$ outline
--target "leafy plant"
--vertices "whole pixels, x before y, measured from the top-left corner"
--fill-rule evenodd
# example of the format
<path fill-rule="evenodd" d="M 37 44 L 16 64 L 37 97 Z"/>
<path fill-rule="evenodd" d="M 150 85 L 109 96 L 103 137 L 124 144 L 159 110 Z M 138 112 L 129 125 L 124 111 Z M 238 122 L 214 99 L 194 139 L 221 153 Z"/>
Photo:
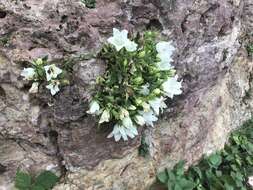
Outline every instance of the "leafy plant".
<path fill-rule="evenodd" d="M 60 91 L 59 86 L 68 83 L 68 80 L 63 79 L 66 75 L 66 71 L 63 70 L 59 68 L 54 64 L 52 64 L 48 65 L 46 56 L 45 58 L 40 58 L 36 60 L 31 63 L 31 67 L 25 68 L 23 70 L 20 75 L 24 77 L 24 80 L 28 80 L 33 82 L 31 87 L 29 91 L 29 93 L 37 93 L 39 88 L 39 85 L 44 82 L 46 82 L 49 84 L 45 87 L 50 90 L 51 94 L 54 95 L 58 92 Z"/>
<path fill-rule="evenodd" d="M 32 177 L 32 176 L 27 173 L 18 170 L 16 174 L 15 183 L 15 187 L 19 190 L 49 190 L 53 188 L 55 186 L 59 179 L 55 174 L 49 171 L 44 171 L 40 173 L 37 177 L 33 178 Z"/>
<path fill-rule="evenodd" d="M 149 31 L 132 39 L 128 39 L 128 33 L 126 30 L 120 31 L 117 29 L 113 29 L 113 36 L 108 39 L 108 44 L 105 44 L 98 56 L 98 58 L 103 60 L 107 64 L 107 68 L 105 74 L 97 78 L 97 82 L 94 91 L 94 96 L 90 104 L 90 108 L 87 113 L 100 116 L 99 124 L 106 122 L 111 122 L 115 125 L 113 130 L 107 138 L 114 137 L 115 141 L 124 140 L 128 140 L 128 137 L 133 138 L 138 134 L 136 126 L 148 125 L 153 126 L 153 122 L 158 121 L 158 115 L 167 107 L 164 101 L 167 97 L 171 98 L 182 93 L 181 87 L 181 80 L 179 83 L 176 72 L 170 63 L 174 48 L 170 42 L 156 42 L 156 33 Z"/>
<path fill-rule="evenodd" d="M 222 151 L 213 154 L 209 156 L 205 156 L 199 163 L 198 165 L 190 167 L 188 171 L 184 171 L 184 164 L 182 161 L 178 164 L 171 170 L 166 169 L 162 172 L 157 175 L 157 180 L 165 186 L 170 190 L 229 190 L 247 190 L 252 188 L 248 182 L 248 181 L 253 174 L 253 120 L 249 120 L 251 121 L 246 122 L 243 127 L 239 130 L 232 133 L 228 143 Z M 252 181 L 251 185 L 253 185 Z"/>
<path fill-rule="evenodd" d="M 253 54 L 253 44 L 250 44 L 246 46 L 246 50 L 247 50 L 249 56 L 252 56 Z"/>
<path fill-rule="evenodd" d="M 149 146 L 146 141 L 145 138 L 145 136 L 142 136 L 141 141 L 141 145 L 139 147 L 138 152 L 139 150 L 139 155 L 143 157 L 146 157 L 149 153 Z"/>
<path fill-rule="evenodd" d="M 91 8 L 91 9 L 96 7 L 96 0 L 81 0 L 81 1 L 87 8 Z"/>

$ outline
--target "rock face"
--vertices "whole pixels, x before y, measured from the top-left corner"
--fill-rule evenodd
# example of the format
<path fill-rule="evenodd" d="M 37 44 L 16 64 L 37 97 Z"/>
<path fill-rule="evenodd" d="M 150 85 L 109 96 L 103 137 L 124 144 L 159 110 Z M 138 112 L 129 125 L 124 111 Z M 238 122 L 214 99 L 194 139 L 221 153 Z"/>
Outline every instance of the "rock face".
<path fill-rule="evenodd" d="M 253 64 L 244 49 L 246 43 L 253 40 L 248 34 L 253 31 L 252 19 L 253 7 L 251 0 L 138 0 L 134 1 L 98 0 L 96 9 L 88 9 L 78 0 L 22 0 L 0 0 L 0 141 L 0 189 L 11 189 L 17 167 L 25 169 L 35 174 L 42 169 L 52 168 L 64 177 L 61 183 L 54 188 L 58 190 L 92 190 L 96 189 L 107 190 L 122 190 L 126 189 L 137 190 L 148 189 L 154 181 L 157 172 L 165 167 L 170 167 L 180 160 L 185 159 L 188 164 L 193 164 L 204 154 L 222 148 L 229 133 L 251 117 L 251 111 L 253 106 L 252 91 L 252 68 Z M 97 130 L 94 119 L 86 114 L 88 100 L 90 96 L 89 91 L 96 77 L 104 71 L 105 65 L 95 60 L 82 59 L 83 55 L 90 52 L 97 52 L 107 37 L 111 35 L 113 27 L 124 28 L 134 33 L 149 29 L 159 30 L 165 37 L 172 40 L 177 50 L 174 56 L 174 64 L 178 71 L 178 75 L 184 80 L 184 93 L 172 102 L 168 102 L 169 108 L 163 115 L 154 128 L 146 128 L 141 132 L 149 146 L 150 154 L 147 158 L 138 156 L 138 147 L 140 143 L 140 137 L 128 142 L 116 143 L 106 137 L 111 128 L 109 126 L 101 131 Z M 40 89 L 39 95 L 33 96 L 28 94 L 29 85 L 20 76 L 21 71 L 31 60 L 44 56 L 48 56 L 50 62 L 63 63 L 67 60 L 74 60 L 71 85 L 63 88 L 60 93 L 54 97 Z"/>

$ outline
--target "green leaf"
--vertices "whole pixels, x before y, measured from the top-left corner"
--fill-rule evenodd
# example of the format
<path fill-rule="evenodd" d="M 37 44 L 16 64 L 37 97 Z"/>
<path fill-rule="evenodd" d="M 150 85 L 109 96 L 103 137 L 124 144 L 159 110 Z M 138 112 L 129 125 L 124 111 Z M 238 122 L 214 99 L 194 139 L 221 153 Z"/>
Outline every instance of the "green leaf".
<path fill-rule="evenodd" d="M 53 188 L 58 181 L 58 177 L 53 173 L 49 171 L 43 171 L 35 180 L 35 184 L 36 186 L 40 186 L 46 189 L 50 189 Z"/>
<path fill-rule="evenodd" d="M 195 185 L 196 186 L 194 182 L 186 179 L 185 178 L 181 178 L 183 179 L 180 179 L 179 183 L 183 190 L 190 190 L 194 189 Z"/>
<path fill-rule="evenodd" d="M 158 180 L 162 183 L 166 184 L 168 180 L 168 177 L 166 169 L 165 171 L 161 172 L 157 175 Z"/>
<path fill-rule="evenodd" d="M 31 188 L 31 190 L 47 190 L 45 188 L 39 185 L 33 185 Z"/>
<path fill-rule="evenodd" d="M 177 163 L 175 167 L 176 173 L 178 176 L 182 176 L 184 173 L 184 168 L 185 162 L 184 161 L 180 161 L 178 164 Z"/>
<path fill-rule="evenodd" d="M 15 183 L 15 187 L 19 189 L 20 190 L 28 190 L 31 185 L 32 179 L 30 175 L 26 173 L 22 172 L 18 170 L 16 174 Z"/>
<path fill-rule="evenodd" d="M 218 154 L 214 154 L 210 156 L 208 160 L 211 165 L 215 167 L 217 167 L 221 164 L 222 160 L 222 157 Z"/>

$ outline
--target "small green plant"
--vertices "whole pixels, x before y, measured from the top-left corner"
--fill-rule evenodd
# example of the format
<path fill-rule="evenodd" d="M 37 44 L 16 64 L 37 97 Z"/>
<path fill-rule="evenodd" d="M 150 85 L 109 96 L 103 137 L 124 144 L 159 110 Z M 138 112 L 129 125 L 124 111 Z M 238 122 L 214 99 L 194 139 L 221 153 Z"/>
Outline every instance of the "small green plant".
<path fill-rule="evenodd" d="M 65 80 L 66 72 L 58 67 L 54 64 L 52 64 L 48 65 L 47 58 L 39 58 L 31 63 L 32 67 L 26 68 L 24 68 L 20 75 L 24 77 L 24 80 L 28 80 L 33 82 L 31 87 L 29 91 L 29 93 L 37 93 L 39 88 L 39 85 L 45 82 L 47 82 L 46 88 L 50 90 L 51 94 L 54 96 L 60 90 L 59 87 L 61 85 L 68 84 L 68 80 Z"/>
<path fill-rule="evenodd" d="M 19 190 L 50 190 L 55 186 L 59 179 L 55 174 L 49 171 L 45 171 L 41 172 L 38 176 L 34 178 L 29 174 L 18 170 L 16 174 L 15 183 L 15 187 Z"/>
<path fill-rule="evenodd" d="M 171 170 L 166 169 L 162 172 L 157 175 L 158 181 L 166 186 L 170 190 L 240 190 L 248 190 L 252 189 L 253 185 L 253 126 L 253 119 L 244 124 L 243 128 L 233 133 L 232 134 L 229 140 L 229 142 L 222 151 L 213 154 L 209 156 L 205 156 L 199 163 L 198 165 L 190 167 L 187 172 L 184 169 L 184 163 L 182 161 L 178 164 Z"/>
<path fill-rule="evenodd" d="M 91 101 L 89 110 L 87 113 L 100 116 L 99 124 L 106 122 L 112 122 L 114 125 L 113 131 L 108 135 L 108 138 L 114 137 L 115 141 L 122 139 L 125 141 L 138 135 L 137 126 L 147 125 L 154 126 L 153 122 L 157 121 L 160 113 L 167 107 L 165 103 L 166 98 L 171 98 L 182 93 L 181 87 L 181 81 L 179 82 L 175 70 L 171 64 L 172 59 L 171 57 L 175 48 L 172 46 L 171 42 L 167 42 L 163 41 L 159 42 L 156 41 L 156 33 L 149 31 L 132 39 L 128 39 L 128 31 L 124 30 L 120 31 L 114 28 L 113 31 L 113 36 L 108 39 L 108 44 L 105 44 L 98 56 L 98 58 L 103 60 L 107 64 L 107 68 L 105 74 L 97 78 L 93 99 Z"/>
<path fill-rule="evenodd" d="M 249 44 L 249 46 L 248 44 L 246 48 L 249 56 L 253 56 L 253 44 Z"/>
<path fill-rule="evenodd" d="M 139 147 L 138 151 L 140 156 L 145 157 L 149 154 L 149 146 L 146 141 L 145 138 L 145 136 L 142 136 L 141 141 L 141 145 Z"/>
<path fill-rule="evenodd" d="M 87 8 L 91 8 L 91 9 L 96 7 L 96 0 L 81 0 L 81 4 L 82 2 Z"/>

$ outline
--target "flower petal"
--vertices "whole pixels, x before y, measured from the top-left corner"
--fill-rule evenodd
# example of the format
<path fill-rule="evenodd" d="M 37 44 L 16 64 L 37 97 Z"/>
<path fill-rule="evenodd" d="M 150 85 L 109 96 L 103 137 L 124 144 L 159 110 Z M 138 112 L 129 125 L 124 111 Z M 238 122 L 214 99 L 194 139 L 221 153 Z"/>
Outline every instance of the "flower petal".
<path fill-rule="evenodd" d="M 38 91 L 39 83 L 37 82 L 33 82 L 31 88 L 29 89 L 29 93 L 37 93 Z"/>
<path fill-rule="evenodd" d="M 172 77 L 167 80 L 167 81 L 162 84 L 163 89 L 165 93 L 168 97 L 173 98 L 175 94 L 176 95 L 180 95 L 182 92 L 181 87 L 182 89 L 182 81 L 178 82 L 177 79 L 178 81 L 178 77 L 177 75 L 174 77 Z"/>

